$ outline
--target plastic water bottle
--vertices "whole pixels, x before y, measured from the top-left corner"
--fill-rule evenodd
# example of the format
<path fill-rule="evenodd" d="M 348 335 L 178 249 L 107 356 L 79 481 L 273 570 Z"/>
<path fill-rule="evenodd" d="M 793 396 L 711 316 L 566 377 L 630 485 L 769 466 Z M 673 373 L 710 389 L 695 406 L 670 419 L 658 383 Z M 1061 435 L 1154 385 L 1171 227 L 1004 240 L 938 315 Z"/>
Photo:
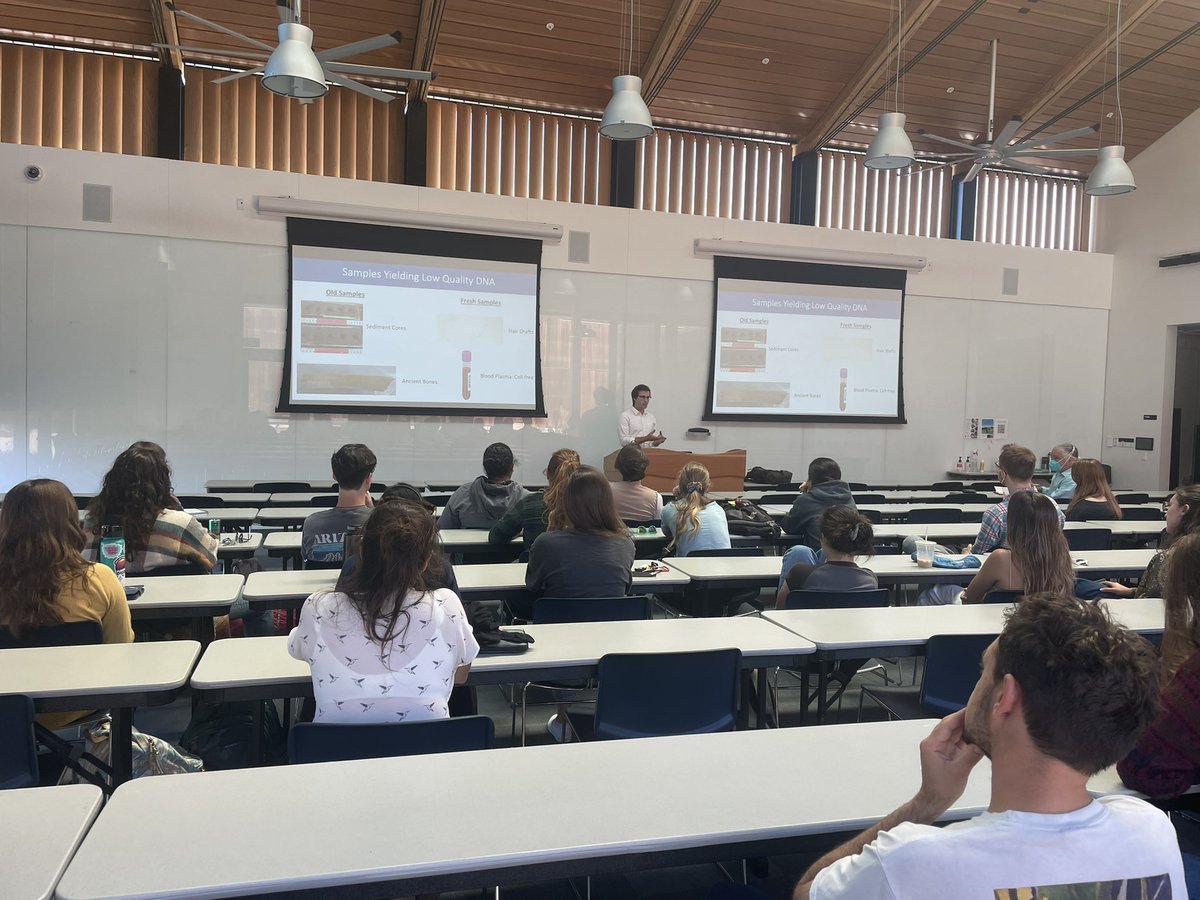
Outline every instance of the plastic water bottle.
<path fill-rule="evenodd" d="M 99 547 L 98 561 L 113 570 L 120 582 L 124 585 L 125 579 L 126 557 L 125 542 L 122 531 L 121 526 L 103 526 L 101 530 L 101 537 Z"/>
<path fill-rule="evenodd" d="M 964 467 L 964 461 L 962 456 L 960 455 L 957 460 L 956 466 L 956 470 L 962 471 Z"/>

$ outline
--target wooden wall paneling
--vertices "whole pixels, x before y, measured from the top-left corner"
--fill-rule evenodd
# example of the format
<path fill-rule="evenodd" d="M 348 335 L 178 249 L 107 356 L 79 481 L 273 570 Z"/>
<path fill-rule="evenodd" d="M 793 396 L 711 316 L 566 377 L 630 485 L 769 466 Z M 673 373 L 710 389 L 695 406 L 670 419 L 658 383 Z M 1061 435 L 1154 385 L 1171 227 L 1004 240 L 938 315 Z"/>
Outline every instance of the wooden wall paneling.
<path fill-rule="evenodd" d="M 121 120 L 123 112 L 122 71 L 122 59 L 110 56 L 101 57 L 102 89 L 103 103 L 92 112 L 101 119 L 101 144 L 100 149 L 106 152 L 122 153 L 122 139 Z"/>
<path fill-rule="evenodd" d="M 42 143 L 42 65 L 44 52 L 30 47 L 22 56 L 22 63 L 20 120 L 20 143 L 36 145 Z"/>
<path fill-rule="evenodd" d="M 456 107 L 452 104 L 438 102 L 441 113 L 441 147 L 439 157 L 441 164 L 441 176 L 438 187 L 446 189 L 457 189 L 458 149 Z"/>
<path fill-rule="evenodd" d="M 62 147 L 64 103 L 63 86 L 63 68 L 67 54 L 60 52 L 46 52 L 43 56 L 41 97 L 30 100 L 40 104 L 41 108 L 40 114 L 42 131 L 41 144 L 48 147 Z"/>
<path fill-rule="evenodd" d="M 439 101 L 429 100 L 427 106 L 426 142 L 427 168 L 427 187 L 441 188 L 443 159 L 442 150 L 442 110 L 445 104 Z"/>
<path fill-rule="evenodd" d="M 513 192 L 516 197 L 532 197 L 530 172 L 531 162 L 530 144 L 533 138 L 530 113 L 519 111 L 514 115 L 513 142 L 514 151 L 513 168 Z"/>
<path fill-rule="evenodd" d="M 184 73 L 183 108 L 184 123 L 183 150 L 183 158 L 188 161 L 201 161 L 203 154 L 203 141 L 204 135 L 202 118 L 205 95 L 205 89 L 200 71 L 193 67 L 187 67 Z"/>
<path fill-rule="evenodd" d="M 529 197 L 536 199 L 546 199 L 543 188 L 545 161 L 544 151 L 545 131 L 545 116 L 530 114 L 529 166 Z"/>
<path fill-rule="evenodd" d="M 81 149 L 97 151 L 102 150 L 103 140 L 101 113 L 104 107 L 103 62 L 101 56 L 89 55 L 84 57 L 83 76 L 84 99 L 83 110 L 83 137 Z"/>
<path fill-rule="evenodd" d="M 555 118 L 548 116 L 541 116 L 543 134 L 542 147 L 541 198 L 549 200 L 557 200 L 557 176 L 558 166 L 557 149 L 558 123 Z"/>
<path fill-rule="evenodd" d="M 255 93 L 253 120 L 249 124 L 255 131 L 253 162 L 246 162 L 259 169 L 287 171 L 287 165 L 279 166 L 276 161 L 276 145 L 281 142 L 286 146 L 288 135 L 288 123 L 278 113 L 275 102 L 275 95 L 261 87 L 258 79 L 249 75 L 244 81 L 249 81 Z"/>
<path fill-rule="evenodd" d="M 575 120 L 567 119 L 559 119 L 557 123 L 556 157 L 557 161 L 557 178 L 555 199 L 560 201 L 569 202 L 570 196 L 572 161 L 571 156 L 572 136 Z"/>
<path fill-rule="evenodd" d="M 122 76 L 122 103 L 123 115 L 120 123 L 122 152 L 127 154 L 142 155 L 147 154 L 148 148 L 145 140 L 144 115 L 145 111 L 143 83 L 143 76 L 150 68 L 138 60 L 124 60 Z"/>
<path fill-rule="evenodd" d="M 341 170 L 341 121 L 340 92 L 328 93 L 321 99 L 314 102 L 312 114 L 322 122 L 323 147 L 322 166 L 312 174 L 318 174 L 336 177 Z"/>
<path fill-rule="evenodd" d="M 586 188 L 589 178 L 593 175 L 592 168 L 595 160 L 589 159 L 587 136 L 587 126 L 583 121 L 575 120 L 572 124 L 571 147 L 570 157 L 571 167 L 570 201 L 577 203 L 585 202 Z"/>
<path fill-rule="evenodd" d="M 502 179 L 503 132 L 507 123 L 505 122 L 508 112 L 497 109 L 485 110 L 486 134 L 486 168 L 482 190 L 490 194 L 504 194 Z"/>
<path fill-rule="evenodd" d="M 527 140 L 527 132 L 522 126 L 522 122 L 527 122 L 527 115 L 513 110 L 506 115 L 502 137 L 502 157 L 500 179 L 500 193 L 509 196 L 528 197 L 525 191 L 518 191 L 517 183 L 518 179 L 517 166 L 518 146 Z"/>
<path fill-rule="evenodd" d="M 294 106 L 293 114 L 298 110 L 303 112 L 306 129 L 305 135 L 306 153 L 303 167 L 300 172 L 310 174 L 320 174 L 324 172 L 325 150 L 326 146 L 324 109 L 321 101 L 308 104 L 302 104 L 289 100 Z"/>
<path fill-rule="evenodd" d="M 255 167 L 258 159 L 257 140 L 258 105 L 263 99 L 259 92 L 267 93 L 259 87 L 256 77 L 247 77 L 225 84 L 226 91 L 236 97 L 237 111 L 235 126 L 236 165 L 244 167 Z"/>

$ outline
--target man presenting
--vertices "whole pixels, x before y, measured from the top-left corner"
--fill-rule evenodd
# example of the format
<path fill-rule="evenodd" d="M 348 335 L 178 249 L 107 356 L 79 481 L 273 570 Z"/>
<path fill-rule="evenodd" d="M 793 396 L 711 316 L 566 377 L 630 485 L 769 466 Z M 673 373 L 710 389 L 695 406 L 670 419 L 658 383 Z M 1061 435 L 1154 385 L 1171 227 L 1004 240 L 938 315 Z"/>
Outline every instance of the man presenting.
<path fill-rule="evenodd" d="M 652 393 L 646 384 L 638 384 L 631 392 L 633 407 L 622 413 L 619 422 L 619 440 L 623 447 L 632 444 L 658 446 L 664 442 L 666 438 L 659 430 L 654 416 L 646 411 Z"/>
<path fill-rule="evenodd" d="M 1112 622 L 1104 608 L 1065 597 L 1034 594 L 1010 611 L 1004 631 L 983 655 L 983 670 L 966 708 L 943 719 L 921 745 L 922 784 L 915 797 L 872 828 L 818 860 L 797 884 L 793 898 L 899 898 L 944 897 L 959 900 L 994 900 L 1011 897 L 1137 897 L 1181 900 L 1186 894 L 1180 854 L 1172 826 L 1162 812 L 1132 796 L 1108 796 L 1095 801 L 1087 792 L 1088 777 L 1123 757 L 1158 709 L 1158 679 L 1154 654 L 1147 641 Z M 969 772 L 984 754 L 993 762 L 989 810 L 976 818 L 939 829 L 931 826 L 963 793 Z"/>

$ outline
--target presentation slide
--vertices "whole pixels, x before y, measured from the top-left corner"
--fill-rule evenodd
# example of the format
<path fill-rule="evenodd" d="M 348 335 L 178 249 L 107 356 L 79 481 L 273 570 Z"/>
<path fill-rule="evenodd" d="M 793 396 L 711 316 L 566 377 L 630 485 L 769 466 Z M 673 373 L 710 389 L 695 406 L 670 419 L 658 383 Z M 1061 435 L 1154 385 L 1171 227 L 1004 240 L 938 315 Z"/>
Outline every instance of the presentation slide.
<path fill-rule="evenodd" d="M 292 243 L 291 292 L 286 406 L 293 409 L 314 408 L 439 411 L 448 414 L 537 413 L 542 402 L 538 381 L 538 264 L 308 245 Z"/>
<path fill-rule="evenodd" d="M 717 276 L 709 410 L 709 418 L 733 417 L 738 419 L 903 422 L 901 371 L 902 346 L 903 272 L 897 287 L 727 277 Z M 804 266 L 808 270 L 826 268 L 842 270 L 842 282 L 855 280 L 845 276 L 846 267 Z"/>

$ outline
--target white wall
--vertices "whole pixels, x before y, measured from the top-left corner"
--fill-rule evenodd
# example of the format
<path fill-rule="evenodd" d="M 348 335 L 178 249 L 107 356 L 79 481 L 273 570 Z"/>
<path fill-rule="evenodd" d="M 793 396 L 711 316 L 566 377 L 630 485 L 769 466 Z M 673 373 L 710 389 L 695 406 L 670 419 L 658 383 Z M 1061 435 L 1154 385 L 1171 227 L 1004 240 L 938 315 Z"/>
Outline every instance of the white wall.
<path fill-rule="evenodd" d="M 477 471 L 480 451 L 491 440 L 506 439 L 524 461 L 517 476 L 537 480 L 549 451 L 567 444 L 596 459 L 611 447 L 610 438 L 511 425 L 489 427 L 435 417 L 275 416 L 286 269 L 284 224 L 251 212 L 255 195 L 289 196 L 559 223 L 591 235 L 590 263 L 567 263 L 565 245 L 546 245 L 543 262 L 543 326 L 560 316 L 571 321 L 570 372 L 585 358 L 595 361 L 619 403 L 638 380 L 652 385 L 656 415 L 675 447 L 705 451 L 746 448 L 750 464 L 802 470 L 813 455 L 834 455 L 852 481 L 935 479 L 964 451 L 963 418 L 972 413 L 1008 418 L 1011 438 L 1043 452 L 1064 439 L 1098 450 L 1105 370 L 1103 354 L 1078 351 L 1105 344 L 1112 274 L 1110 257 L 582 206 L 111 155 L 0 145 L 0 489 L 24 477 L 51 473 L 80 490 L 93 489 L 115 453 L 134 439 L 157 439 L 168 448 L 180 490 L 199 489 L 207 478 L 324 477 L 330 451 L 348 440 L 365 441 L 379 453 L 382 478 L 464 478 Z M 711 439 L 685 442 L 685 429 L 702 423 L 711 318 L 711 260 L 692 254 L 697 236 L 927 256 L 931 266 L 909 278 L 905 328 L 906 426 L 711 425 Z M 85 182 L 113 186 L 113 223 L 81 222 L 81 187 Z M 563 423 L 588 410 L 591 395 L 547 385 L 563 398 Z M 1000 293 L 1004 268 L 1020 270 L 1018 295 Z M 43 182 L 28 185 L 20 173 L 32 161 L 47 171 Z"/>
<path fill-rule="evenodd" d="M 1160 270 L 1156 264 L 1161 257 L 1200 250 L 1200 159 L 1194 150 L 1200 140 L 1200 114 L 1198 110 L 1131 162 L 1137 186 L 1136 192 L 1101 200 L 1097 247 L 1115 257 L 1110 319 L 1104 421 L 1105 436 L 1146 436 L 1155 438 L 1154 452 L 1106 449 L 1104 459 L 1113 466 L 1115 481 L 1140 487 L 1167 486 L 1177 324 L 1200 323 L 1200 264 Z M 1158 420 L 1146 421 L 1145 415 L 1156 415 Z"/>

